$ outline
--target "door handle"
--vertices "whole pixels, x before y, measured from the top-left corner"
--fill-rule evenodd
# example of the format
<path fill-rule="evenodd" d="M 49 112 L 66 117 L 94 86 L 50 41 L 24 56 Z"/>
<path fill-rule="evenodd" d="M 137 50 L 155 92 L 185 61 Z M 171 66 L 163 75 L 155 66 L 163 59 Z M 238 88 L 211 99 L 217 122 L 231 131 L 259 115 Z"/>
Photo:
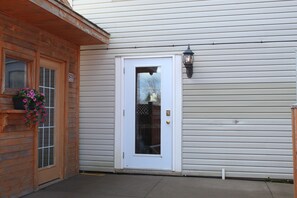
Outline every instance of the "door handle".
<path fill-rule="evenodd" d="M 170 123 L 169 119 L 168 121 L 167 119 L 166 124 L 169 125 Z"/>

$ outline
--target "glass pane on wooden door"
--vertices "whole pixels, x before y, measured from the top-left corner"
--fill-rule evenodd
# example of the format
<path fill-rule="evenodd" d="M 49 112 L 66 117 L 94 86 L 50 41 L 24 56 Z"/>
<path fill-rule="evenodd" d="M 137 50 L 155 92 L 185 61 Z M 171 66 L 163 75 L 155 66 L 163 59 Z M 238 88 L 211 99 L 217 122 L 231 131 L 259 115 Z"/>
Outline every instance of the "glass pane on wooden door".
<path fill-rule="evenodd" d="M 43 123 L 39 123 L 38 130 L 38 168 L 42 168 L 50 166 L 55 164 L 54 160 L 55 158 L 55 136 L 55 122 L 54 118 L 55 108 L 55 70 L 48 69 L 41 66 L 40 71 L 40 84 L 39 88 L 41 93 L 45 94 L 45 107 L 47 112 L 46 121 Z"/>

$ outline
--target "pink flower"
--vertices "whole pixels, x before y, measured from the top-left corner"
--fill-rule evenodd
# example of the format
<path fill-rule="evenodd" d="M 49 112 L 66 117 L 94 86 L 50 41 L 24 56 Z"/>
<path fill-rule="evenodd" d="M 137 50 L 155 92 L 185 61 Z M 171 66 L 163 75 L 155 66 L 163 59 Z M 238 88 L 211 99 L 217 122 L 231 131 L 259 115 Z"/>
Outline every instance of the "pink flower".
<path fill-rule="evenodd" d="M 45 122 L 45 117 L 47 116 L 46 109 L 44 106 L 44 101 L 45 97 L 44 93 L 39 93 L 41 92 L 34 90 L 36 89 L 24 88 L 22 89 L 20 89 L 18 93 L 18 96 L 23 98 L 22 101 L 24 104 L 26 113 L 24 116 L 24 121 L 27 126 L 31 126 L 29 125 L 34 124 L 39 120 L 41 120 L 43 122 Z"/>

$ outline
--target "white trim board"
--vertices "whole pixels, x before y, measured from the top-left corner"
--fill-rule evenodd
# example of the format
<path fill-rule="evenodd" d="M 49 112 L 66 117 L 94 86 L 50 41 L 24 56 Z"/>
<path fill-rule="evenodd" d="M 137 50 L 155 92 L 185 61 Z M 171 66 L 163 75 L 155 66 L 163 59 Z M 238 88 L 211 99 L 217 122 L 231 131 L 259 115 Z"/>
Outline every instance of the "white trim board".
<path fill-rule="evenodd" d="M 182 59 L 181 55 L 170 55 L 166 56 L 157 56 L 117 57 L 115 59 L 115 88 L 116 92 L 115 97 L 115 142 L 114 158 L 115 156 L 114 169 L 124 169 L 123 162 L 124 142 L 123 138 L 124 128 L 124 119 L 123 115 L 124 105 L 124 60 L 132 58 L 153 58 L 168 57 L 172 58 L 173 62 L 173 81 L 172 81 L 174 89 L 173 90 L 173 110 L 174 108 L 173 117 L 173 147 L 172 149 L 173 153 L 172 160 L 173 158 L 172 167 L 172 171 L 177 172 L 182 172 L 182 109 Z"/>

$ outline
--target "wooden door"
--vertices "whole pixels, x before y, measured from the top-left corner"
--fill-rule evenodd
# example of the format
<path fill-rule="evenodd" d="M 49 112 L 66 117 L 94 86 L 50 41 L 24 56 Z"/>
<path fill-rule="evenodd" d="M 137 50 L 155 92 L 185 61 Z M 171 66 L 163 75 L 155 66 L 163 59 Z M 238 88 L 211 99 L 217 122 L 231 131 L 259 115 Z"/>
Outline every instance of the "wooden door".
<path fill-rule="evenodd" d="M 62 168 L 63 141 L 64 109 L 64 87 L 65 83 L 64 76 L 64 64 L 50 60 L 51 59 L 42 58 L 40 62 L 40 66 L 39 89 L 44 94 L 46 99 L 45 106 L 47 110 L 47 117 L 45 123 L 40 123 L 38 127 L 38 153 L 37 157 L 38 169 L 38 185 L 44 184 L 46 183 L 63 177 Z"/>

